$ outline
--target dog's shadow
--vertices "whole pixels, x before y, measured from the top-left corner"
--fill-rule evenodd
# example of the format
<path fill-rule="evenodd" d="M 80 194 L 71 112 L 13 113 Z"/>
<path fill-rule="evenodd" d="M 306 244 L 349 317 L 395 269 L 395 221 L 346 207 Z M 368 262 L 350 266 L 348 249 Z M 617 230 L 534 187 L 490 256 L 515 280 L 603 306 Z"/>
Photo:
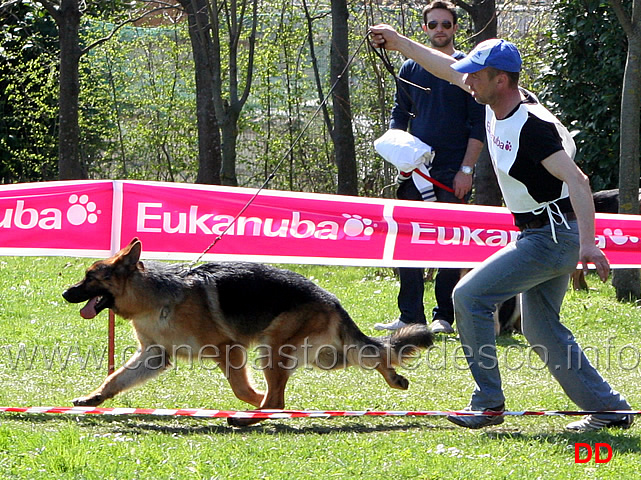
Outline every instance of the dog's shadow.
<path fill-rule="evenodd" d="M 328 419 L 322 424 L 315 422 L 311 424 L 294 422 L 290 423 L 285 423 L 268 420 L 252 426 L 240 428 L 231 427 L 225 423 L 215 424 L 201 424 L 181 425 L 158 422 L 155 418 L 153 422 L 146 422 L 143 418 L 133 419 L 129 422 L 114 426 L 114 432 L 122 434 L 132 434 L 144 432 L 153 432 L 174 435 L 230 435 L 239 434 L 243 435 L 257 433 L 277 436 L 284 435 L 301 435 L 310 434 L 321 435 L 341 433 L 352 433 L 363 434 L 400 431 L 434 429 L 441 428 L 437 425 L 415 421 L 411 422 L 389 424 L 385 423 L 375 424 L 367 424 L 359 421 L 349 422 L 344 419 L 340 420 Z"/>
<path fill-rule="evenodd" d="M 249 435 L 253 434 L 281 436 L 289 435 L 353 433 L 360 434 L 417 430 L 461 430 L 445 422 L 434 423 L 415 420 L 408 422 L 397 418 L 390 422 L 370 423 L 359 420 L 351 421 L 345 418 L 325 419 L 321 425 L 318 420 L 302 419 L 294 419 L 289 423 L 267 420 L 256 425 L 242 428 L 232 427 L 223 422 L 212 424 L 210 420 L 191 418 L 159 417 L 149 420 L 147 416 L 134 414 L 119 416 L 79 416 L 65 419 L 92 428 L 104 428 L 118 435 L 133 435 L 150 432 L 171 435 Z M 569 448 L 577 443 L 586 443 L 592 445 L 596 443 L 607 443 L 615 453 L 621 454 L 632 453 L 637 454 L 641 453 L 641 444 L 639 435 L 621 436 L 606 430 L 588 433 L 557 432 L 539 433 L 522 432 L 517 429 L 502 428 L 483 432 L 488 440 L 508 440 L 520 442 L 527 446 L 537 442 L 543 445 L 556 444 L 565 444 Z M 60 417 L 45 414 L 25 415 L 12 415 L 12 420 L 36 423 L 59 421 Z"/>
<path fill-rule="evenodd" d="M 368 433 L 402 431 L 417 429 L 433 429 L 441 428 L 437 425 L 415 421 L 411 422 L 402 422 L 397 419 L 396 423 L 367 424 L 359 421 L 352 422 L 346 419 L 326 419 L 322 425 L 316 420 L 311 424 L 294 421 L 288 424 L 277 421 L 267 420 L 253 426 L 237 428 L 228 425 L 222 421 L 214 425 L 207 420 L 193 418 L 157 417 L 147 421 L 149 416 L 132 414 L 119 416 L 77 416 L 64 417 L 65 421 L 73 419 L 74 424 L 79 423 L 88 428 L 105 428 L 122 435 L 149 432 L 172 435 L 211 435 L 248 434 L 254 433 L 278 435 L 286 434 L 297 435 L 305 434 Z M 61 421 L 61 417 L 44 414 L 33 414 L 27 415 L 17 414 L 11 416 L 11 420 L 35 423 L 43 423 Z"/>

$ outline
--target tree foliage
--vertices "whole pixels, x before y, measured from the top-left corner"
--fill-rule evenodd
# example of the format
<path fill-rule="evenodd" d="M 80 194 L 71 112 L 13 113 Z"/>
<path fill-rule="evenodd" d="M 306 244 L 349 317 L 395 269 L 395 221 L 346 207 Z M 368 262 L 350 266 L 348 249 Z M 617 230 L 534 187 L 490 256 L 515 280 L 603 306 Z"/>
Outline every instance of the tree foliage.
<path fill-rule="evenodd" d="M 219 57 L 217 88 L 206 96 L 218 103 L 215 126 L 230 125 L 223 133 L 223 147 L 235 150 L 225 156 L 234 159 L 234 182 L 246 186 L 261 186 L 279 164 L 270 188 L 336 193 L 339 182 L 332 136 L 336 114 L 330 102 L 316 112 L 332 84 L 330 61 L 332 20 L 329 1 L 261 1 L 254 40 L 250 20 L 253 1 L 233 3 L 247 9 L 243 30 L 239 24 L 232 30 L 234 15 L 218 9 Z M 90 178 L 117 177 L 161 180 L 194 181 L 200 158 L 198 139 L 219 131 L 210 124 L 201 131 L 195 108 L 198 76 L 194 68 L 194 38 L 187 40 L 194 26 L 178 16 L 172 24 L 159 19 L 142 27 L 128 27 L 105 43 L 95 43 L 109 35 L 120 21 L 116 12 L 109 23 L 99 16 L 83 16 L 81 46 L 96 45 L 80 62 L 80 163 L 86 167 Z M 378 2 L 349 3 L 349 55 L 356 54 L 349 69 L 350 103 L 359 194 L 374 196 L 390 195 L 394 173 L 374 151 L 371 141 L 386 130 L 395 87 L 393 79 L 363 41 L 369 25 L 388 21 L 413 38 L 426 41 L 421 29 L 421 5 L 403 2 L 392 7 Z M 528 85 L 538 72 L 531 68 L 533 58 L 559 60 L 551 67 L 560 71 L 566 68 L 556 46 L 540 54 L 539 30 L 532 32 L 509 20 L 504 6 L 498 16 L 498 34 L 516 42 L 527 57 L 523 78 Z M 467 52 L 472 46 L 476 29 L 469 17 L 463 15 L 458 47 Z M 230 51 L 229 33 L 238 32 L 235 63 L 228 63 Z M 548 98 L 559 106 L 566 92 L 549 89 Z M 394 68 L 399 68 L 404 58 L 391 53 Z M 55 76 L 35 72 L 32 78 L 56 80 Z M 57 95 L 52 87 L 37 88 L 41 94 Z M 589 83 L 589 75 L 580 72 L 576 78 Z M 616 91 L 617 81 L 600 82 Z M 257 44 L 251 59 L 249 46 L 253 40 Z M 247 93 L 248 71 L 251 70 L 251 90 Z M 582 120 L 589 117 L 581 111 L 574 116 Z M 585 54 L 579 60 L 570 56 L 569 61 L 584 62 Z M 565 26 L 553 28 L 556 36 Z M 570 0 L 558 0 L 570 8 Z M 475 7 L 481 2 L 464 2 Z M 540 18 L 538 11 L 529 17 Z M 211 19 L 213 9 L 205 14 Z"/>
<path fill-rule="evenodd" d="M 553 24 L 549 35 L 550 45 L 545 53 L 548 66 L 537 84 L 541 98 L 550 105 L 554 111 L 575 135 L 577 150 L 576 161 L 591 178 L 593 190 L 598 190 L 618 187 L 619 145 L 619 125 L 622 84 L 627 46 L 627 40 L 614 13 L 609 6 L 607 0 L 557 0 L 554 4 Z M 626 0 L 625 4 L 630 5 L 631 0 Z"/>
<path fill-rule="evenodd" d="M 193 182 L 196 177 L 197 167 L 196 146 L 197 138 L 195 117 L 194 80 L 189 41 L 182 27 L 175 25 L 153 28 L 125 27 L 109 42 L 83 57 L 81 72 L 80 122 L 82 142 L 81 157 L 93 178 L 123 178 Z M 88 42 L 104 36 L 114 26 L 100 22 L 94 22 L 92 27 L 87 26 L 84 40 Z"/>
<path fill-rule="evenodd" d="M 30 3 L 9 5 L 1 14 L 0 21 L 4 24 L 0 32 L 0 183 L 24 182 L 55 179 L 57 175 L 57 72 L 58 64 L 55 26 L 49 18 L 43 15 Z"/>

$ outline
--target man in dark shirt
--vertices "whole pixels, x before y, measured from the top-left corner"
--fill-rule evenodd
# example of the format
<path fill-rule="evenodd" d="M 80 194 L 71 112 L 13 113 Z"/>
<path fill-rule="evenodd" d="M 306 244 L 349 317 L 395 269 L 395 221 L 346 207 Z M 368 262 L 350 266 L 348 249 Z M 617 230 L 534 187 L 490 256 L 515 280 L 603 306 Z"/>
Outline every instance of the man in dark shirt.
<path fill-rule="evenodd" d="M 436 77 L 412 60 L 407 60 L 400 69 L 399 76 L 415 85 L 430 89 L 425 90 L 398 80 L 395 102 L 391 115 L 390 128 L 407 131 L 433 148 L 435 154 L 430 171 L 430 176 L 442 184 L 451 188 L 452 192 L 434 185 L 435 201 L 453 203 L 467 203 L 472 186 L 473 169 L 482 148 L 485 135 L 483 126 L 484 110 L 472 97 L 458 87 Z M 399 268 L 400 290 L 398 296 L 399 318 L 389 323 L 376 323 L 375 328 L 379 330 L 394 330 L 413 323 L 426 324 L 423 302 L 424 290 L 424 270 L 420 268 Z M 454 49 L 454 38 L 458 27 L 456 7 L 447 1 L 435 0 L 423 9 L 423 29 L 429 38 L 431 47 L 458 60 L 464 58 L 465 54 Z M 454 315 L 451 294 L 460 277 L 460 269 L 440 268 L 435 279 L 435 295 L 437 304 L 432 313 L 431 329 L 436 333 L 453 333 Z M 411 178 L 399 176 L 400 184 L 397 191 L 397 198 L 407 200 L 424 200 Z"/>

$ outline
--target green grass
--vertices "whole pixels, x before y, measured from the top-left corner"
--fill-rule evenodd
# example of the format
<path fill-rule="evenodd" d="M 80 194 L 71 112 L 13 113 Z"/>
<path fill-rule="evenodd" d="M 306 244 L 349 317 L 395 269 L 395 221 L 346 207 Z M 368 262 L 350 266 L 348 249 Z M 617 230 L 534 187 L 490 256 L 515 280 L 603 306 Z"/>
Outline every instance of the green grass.
<path fill-rule="evenodd" d="M 413 417 L 277 420 L 244 429 L 229 428 L 224 420 L 141 416 L 84 416 L 0 414 L 0 478 L 49 479 L 207 479 L 364 478 L 459 479 L 542 478 L 547 479 L 636 478 L 641 464 L 641 419 L 628 431 L 614 430 L 584 435 L 565 433 L 562 426 L 573 418 L 553 417 L 508 417 L 504 425 L 475 432 L 453 426 L 442 417 Z M 84 259 L 0 257 L 0 406 L 71 405 L 70 400 L 92 390 L 103 381 L 106 369 L 106 313 L 89 322 L 78 315 L 79 306 L 66 304 L 59 293 L 80 278 L 90 261 Z M 352 368 L 338 373 L 299 369 L 288 384 L 287 396 L 288 409 L 330 409 L 445 410 L 462 408 L 468 402 L 473 384 L 453 337 L 440 337 L 428 360 L 424 356 L 416 369 L 402 372 L 410 379 L 410 390 L 403 392 L 389 389 L 379 374 Z M 641 406 L 640 308 L 636 305 L 616 302 L 611 284 L 601 285 L 590 276 L 591 292 L 568 292 L 563 311 L 564 320 L 584 346 L 593 347 L 588 355 L 614 387 L 624 392 L 634 409 Z M 181 361 L 174 370 L 110 401 L 103 406 L 162 408 L 195 407 L 243 410 L 250 408 L 235 398 L 219 370 Z M 374 322 L 395 318 L 398 283 L 390 269 L 292 266 L 338 296 L 362 329 L 371 336 Z M 498 341 L 509 410 L 560 410 L 576 408 L 532 355 L 522 336 L 501 337 Z M 574 464 L 574 443 L 610 443 L 615 456 L 608 464 Z M 135 346 L 130 324 L 118 318 L 116 326 L 117 363 L 123 361 Z M 433 284 L 428 281 L 425 301 L 428 311 L 433 304 Z M 255 372 L 257 383 L 262 384 L 260 372 Z"/>

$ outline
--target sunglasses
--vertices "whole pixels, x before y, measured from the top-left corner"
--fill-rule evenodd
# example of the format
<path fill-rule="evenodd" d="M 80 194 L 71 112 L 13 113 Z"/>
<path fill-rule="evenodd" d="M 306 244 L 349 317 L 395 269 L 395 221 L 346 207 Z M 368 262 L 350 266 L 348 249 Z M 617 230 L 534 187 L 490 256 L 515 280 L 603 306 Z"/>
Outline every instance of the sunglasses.
<path fill-rule="evenodd" d="M 451 21 L 445 20 L 447 21 L 440 22 L 441 27 L 442 26 L 444 30 L 448 30 L 452 28 L 453 25 Z M 428 29 L 433 30 L 437 28 L 439 24 L 439 22 L 434 20 L 435 21 L 429 21 L 427 24 Z"/>

